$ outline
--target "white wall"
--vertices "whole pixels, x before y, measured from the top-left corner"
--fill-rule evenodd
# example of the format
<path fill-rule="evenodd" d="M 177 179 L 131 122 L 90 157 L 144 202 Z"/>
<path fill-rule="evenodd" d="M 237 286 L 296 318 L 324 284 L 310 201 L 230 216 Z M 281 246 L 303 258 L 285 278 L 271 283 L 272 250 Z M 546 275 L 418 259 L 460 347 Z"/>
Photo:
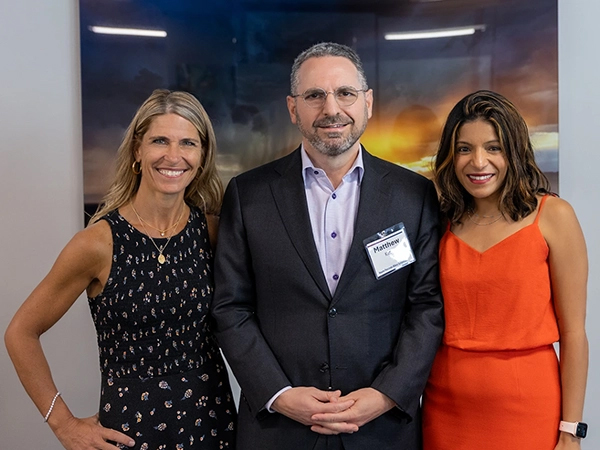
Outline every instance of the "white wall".
<path fill-rule="evenodd" d="M 589 260 L 588 309 L 587 328 L 590 345 L 590 366 L 584 418 L 590 425 L 589 436 L 582 448 L 591 450 L 600 449 L 600 347 L 600 274 L 600 113 L 598 109 L 600 102 L 600 61 L 597 54 L 600 43 L 600 32 L 596 22 L 600 14 L 600 3 L 596 0 L 559 0 L 559 183 L 560 195 L 573 205 L 583 228 L 588 248 Z"/>
<path fill-rule="evenodd" d="M 16 309 L 47 272 L 58 253 L 70 238 L 83 224 L 83 214 L 79 63 L 78 1 L 73 0 L 24 0 L 0 3 L 0 280 L 0 336 Z M 93 326 L 85 299 L 81 298 L 60 324 L 43 337 L 43 343 L 48 355 L 56 382 L 75 413 L 88 416 L 97 411 L 100 379 Z M 2 343 L 0 351 L 0 447 L 4 449 L 18 448 L 52 450 L 62 448 L 19 383 Z"/>
<path fill-rule="evenodd" d="M 21 0 L 13 2 L 4 1 L 0 7 L 0 300 L 0 334 L 4 330 L 19 305 L 47 271 L 61 248 L 82 225 L 82 189 L 78 13 L 76 0 Z M 600 178 L 597 174 L 600 163 L 597 132 L 600 118 L 595 106 L 600 104 L 600 63 L 596 57 L 600 34 L 594 19 L 600 16 L 600 3 L 595 0 L 561 0 L 559 4 L 560 106 L 560 195 L 574 205 L 586 234 L 590 256 L 590 271 L 588 329 L 591 351 L 591 365 L 585 417 L 590 424 L 590 436 L 582 447 L 589 450 L 600 448 L 600 353 L 596 345 L 600 340 L 600 307 L 597 301 L 600 292 L 600 214 L 596 212 L 600 204 Z M 96 343 L 85 299 L 81 298 L 58 326 L 44 336 L 43 341 L 57 383 L 74 412 L 79 415 L 90 415 L 97 409 L 99 382 Z M 2 448 L 61 450 L 60 446 L 23 390 L 13 370 L 3 345 L 0 345 L 0 440 Z"/>

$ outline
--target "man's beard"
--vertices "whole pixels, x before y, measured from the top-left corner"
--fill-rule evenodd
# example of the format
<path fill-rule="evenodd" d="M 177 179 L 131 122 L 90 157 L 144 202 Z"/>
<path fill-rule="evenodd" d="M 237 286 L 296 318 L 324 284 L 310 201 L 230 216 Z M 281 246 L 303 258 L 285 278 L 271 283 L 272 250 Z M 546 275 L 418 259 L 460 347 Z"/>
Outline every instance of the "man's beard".
<path fill-rule="evenodd" d="M 354 127 L 355 122 L 347 116 L 343 117 L 339 115 L 326 117 L 315 121 L 312 125 L 313 129 L 336 124 L 342 124 L 352 126 L 351 131 L 349 135 L 345 137 L 342 136 L 342 131 L 329 133 L 329 137 L 336 139 L 332 141 L 323 141 L 316 132 L 309 132 L 309 130 L 305 129 L 299 116 L 296 112 L 296 120 L 298 128 L 302 134 L 315 149 L 324 155 L 333 157 L 341 155 L 351 148 L 359 139 L 363 133 L 366 127 L 366 120 L 361 129 Z"/>

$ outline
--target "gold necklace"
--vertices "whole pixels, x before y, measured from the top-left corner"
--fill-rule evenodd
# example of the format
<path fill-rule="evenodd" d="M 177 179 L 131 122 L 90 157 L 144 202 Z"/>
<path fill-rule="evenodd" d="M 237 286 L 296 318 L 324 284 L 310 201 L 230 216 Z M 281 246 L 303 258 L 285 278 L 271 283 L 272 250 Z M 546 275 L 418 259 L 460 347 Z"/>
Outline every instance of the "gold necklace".
<path fill-rule="evenodd" d="M 477 221 L 473 219 L 473 216 L 484 218 L 493 218 L 497 216 L 495 215 L 483 215 L 481 216 L 476 213 L 473 211 L 469 211 L 468 213 L 468 217 L 471 222 L 478 226 L 487 226 L 495 223 L 501 219 L 503 217 L 504 217 L 502 213 L 499 213 L 497 217 L 495 219 L 485 223 L 481 222 L 477 222 Z"/>
<path fill-rule="evenodd" d="M 161 237 L 164 237 L 167 231 L 169 231 L 176 227 L 180 221 L 182 217 L 184 212 L 184 208 L 182 207 L 181 213 L 177 220 L 174 224 L 163 230 L 160 229 L 156 227 L 149 223 L 139 216 L 132 203 L 132 207 L 141 224 L 145 224 L 156 230 L 160 233 Z"/>
<path fill-rule="evenodd" d="M 502 213 L 498 213 L 498 215 L 494 214 L 492 215 L 488 215 L 482 214 L 484 215 L 479 215 L 479 214 L 473 211 L 471 211 L 471 214 L 476 217 L 481 218 L 494 218 L 501 214 Z"/>
<path fill-rule="evenodd" d="M 166 259 L 163 253 L 164 249 L 166 248 L 174 234 L 173 232 L 167 240 L 165 244 L 159 247 L 151 236 L 148 232 L 144 224 L 145 222 L 140 216 L 134 206 L 132 201 L 130 204 L 144 231 L 154 246 L 157 250 L 159 254 L 157 260 L 161 265 L 165 263 Z M 182 205 L 182 211 L 179 217 L 173 226 L 171 226 L 164 231 L 176 228 L 180 221 L 183 216 L 184 209 L 184 205 Z M 160 230 L 154 227 L 152 227 L 160 231 Z"/>

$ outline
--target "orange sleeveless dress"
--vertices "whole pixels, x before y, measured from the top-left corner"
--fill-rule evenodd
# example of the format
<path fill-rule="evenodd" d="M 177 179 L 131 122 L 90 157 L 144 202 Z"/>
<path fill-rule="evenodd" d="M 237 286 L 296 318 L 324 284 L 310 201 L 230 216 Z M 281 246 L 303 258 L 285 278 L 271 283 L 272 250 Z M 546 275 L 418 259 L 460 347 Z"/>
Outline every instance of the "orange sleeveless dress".
<path fill-rule="evenodd" d="M 561 413 L 561 392 L 558 359 L 552 344 L 560 338 L 553 305 L 548 261 L 549 250 L 538 226 L 539 214 L 546 200 L 546 195 L 541 201 L 535 221 L 483 252 L 476 251 L 448 230 L 440 242 L 440 278 L 444 298 L 446 326 L 442 344 L 436 356 L 423 397 L 423 450 L 553 450 L 558 440 L 558 429 Z"/>

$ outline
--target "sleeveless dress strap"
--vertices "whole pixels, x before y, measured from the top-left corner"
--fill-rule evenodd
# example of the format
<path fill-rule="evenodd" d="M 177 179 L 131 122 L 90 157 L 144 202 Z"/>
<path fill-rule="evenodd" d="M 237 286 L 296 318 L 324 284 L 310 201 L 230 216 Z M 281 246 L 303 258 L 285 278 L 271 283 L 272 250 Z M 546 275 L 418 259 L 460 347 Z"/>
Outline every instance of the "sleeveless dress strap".
<path fill-rule="evenodd" d="M 545 194 L 540 201 L 540 203 L 536 217 L 534 221 L 534 224 L 537 224 L 539 221 L 540 215 L 546 200 L 551 195 L 549 194 Z"/>

